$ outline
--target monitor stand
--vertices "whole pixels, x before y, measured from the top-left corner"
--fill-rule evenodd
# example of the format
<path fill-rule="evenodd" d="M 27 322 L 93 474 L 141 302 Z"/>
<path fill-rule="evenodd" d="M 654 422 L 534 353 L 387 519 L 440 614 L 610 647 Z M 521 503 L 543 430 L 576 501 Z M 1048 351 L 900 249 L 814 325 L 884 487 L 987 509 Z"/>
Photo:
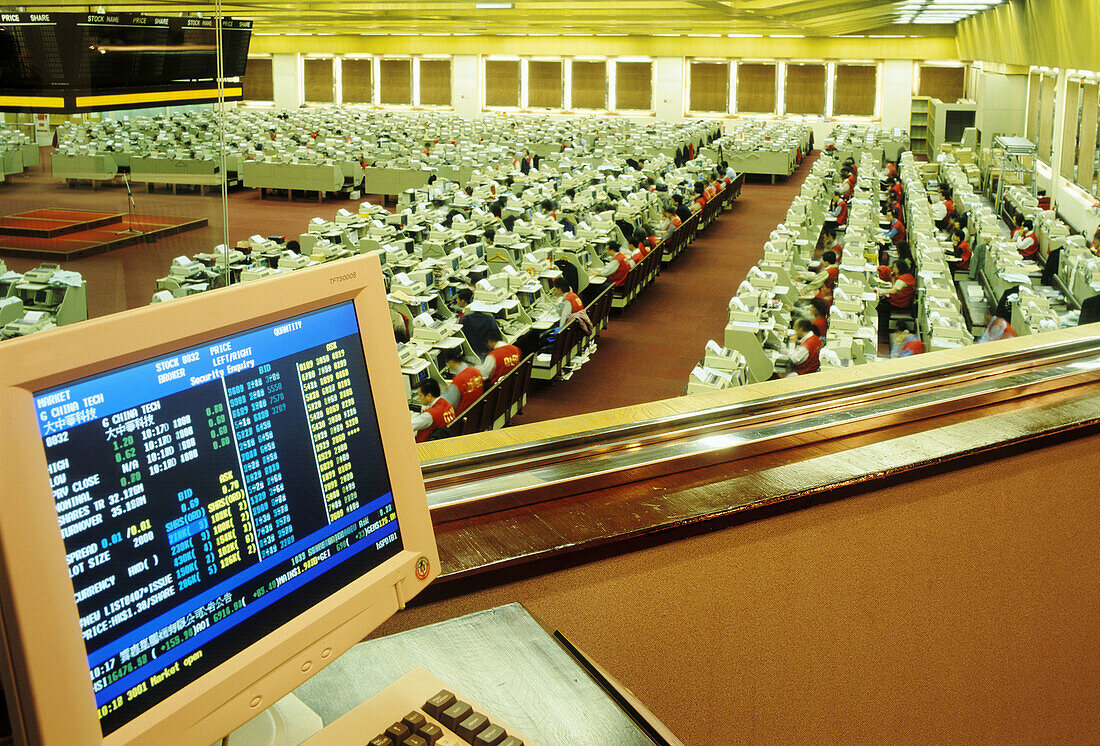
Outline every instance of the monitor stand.
<path fill-rule="evenodd" d="M 323 721 L 317 714 L 293 694 L 289 694 L 223 739 L 222 746 L 296 746 L 322 729 Z"/>

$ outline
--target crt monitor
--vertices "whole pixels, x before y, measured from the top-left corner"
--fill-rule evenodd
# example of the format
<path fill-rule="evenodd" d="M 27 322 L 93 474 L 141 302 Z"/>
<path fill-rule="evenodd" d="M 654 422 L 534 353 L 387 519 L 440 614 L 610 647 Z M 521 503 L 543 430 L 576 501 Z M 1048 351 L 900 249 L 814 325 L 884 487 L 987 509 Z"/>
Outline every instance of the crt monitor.
<path fill-rule="evenodd" d="M 251 719 L 363 638 L 435 577 L 439 564 L 389 322 L 380 267 L 376 257 L 357 258 L 114 315 L 0 344 L 0 451 L 6 464 L 0 486 L 0 613 L 4 688 L 17 741 L 51 744 L 212 743 Z"/>

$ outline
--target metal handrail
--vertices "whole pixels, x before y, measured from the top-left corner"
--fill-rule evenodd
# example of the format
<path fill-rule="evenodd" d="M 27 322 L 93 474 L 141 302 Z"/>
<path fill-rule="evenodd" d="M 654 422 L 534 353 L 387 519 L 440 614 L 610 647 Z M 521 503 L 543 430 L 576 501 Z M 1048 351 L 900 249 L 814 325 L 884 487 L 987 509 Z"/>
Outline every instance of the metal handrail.
<path fill-rule="evenodd" d="M 461 517 L 670 473 L 781 448 L 784 439 L 809 432 L 847 434 L 897 423 L 899 413 L 908 421 L 1100 379 L 1100 334 L 1092 333 L 1070 340 L 1047 342 L 1036 336 L 1036 344 L 1012 353 L 988 353 L 962 361 L 937 364 L 916 371 L 892 372 L 755 401 L 707 407 L 696 411 L 590 430 L 579 434 L 545 439 L 424 462 L 422 466 L 433 512 L 439 518 Z"/>

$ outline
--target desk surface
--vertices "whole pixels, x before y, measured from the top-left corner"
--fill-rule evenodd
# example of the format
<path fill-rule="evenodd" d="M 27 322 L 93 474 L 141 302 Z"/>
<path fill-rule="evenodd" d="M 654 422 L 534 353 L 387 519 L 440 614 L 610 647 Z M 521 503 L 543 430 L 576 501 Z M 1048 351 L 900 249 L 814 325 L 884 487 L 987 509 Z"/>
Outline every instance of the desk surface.
<path fill-rule="evenodd" d="M 653 744 L 520 604 L 513 603 L 358 644 L 293 693 L 329 724 L 416 666 L 422 666 L 453 686 L 457 694 L 468 696 L 497 717 L 542 746 L 573 744 L 605 744 L 649 746 Z"/>

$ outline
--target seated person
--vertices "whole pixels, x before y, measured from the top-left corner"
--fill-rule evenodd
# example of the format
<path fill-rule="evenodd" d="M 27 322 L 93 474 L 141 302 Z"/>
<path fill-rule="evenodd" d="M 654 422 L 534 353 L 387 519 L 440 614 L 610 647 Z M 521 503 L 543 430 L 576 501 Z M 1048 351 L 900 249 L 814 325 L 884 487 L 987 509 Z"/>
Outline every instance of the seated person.
<path fill-rule="evenodd" d="M 1025 218 L 1020 225 L 1022 232 L 1015 240 L 1016 247 L 1022 258 L 1029 260 L 1036 260 L 1039 247 L 1039 241 L 1036 233 L 1033 227 L 1033 221 L 1029 218 Z"/>
<path fill-rule="evenodd" d="M 804 318 L 799 318 L 794 323 L 794 327 L 790 335 L 786 358 L 790 361 L 792 368 L 792 375 L 804 375 L 818 371 L 820 367 L 819 356 L 823 343 L 812 323 Z"/>
<path fill-rule="evenodd" d="M 828 213 L 829 217 L 834 221 L 838 229 L 846 227 L 848 212 L 848 205 L 847 200 L 843 198 L 839 192 L 840 188 L 838 186 L 838 191 L 833 194 Z"/>
<path fill-rule="evenodd" d="M 416 434 L 416 442 L 421 443 L 429 440 L 434 432 L 441 428 L 445 428 L 454 422 L 456 416 L 452 405 L 445 399 L 440 396 L 440 389 L 438 384 L 433 378 L 428 378 L 419 384 L 418 390 L 422 408 L 420 413 L 412 414 L 411 420 L 413 429 Z"/>
<path fill-rule="evenodd" d="M 892 344 L 890 354 L 890 358 L 899 358 L 923 353 L 925 350 L 923 342 L 920 337 L 903 324 L 892 337 Z"/>
<path fill-rule="evenodd" d="M 673 232 L 683 224 L 680 218 L 672 208 L 665 208 L 663 211 L 663 220 L 667 223 L 667 227 L 665 229 L 665 234 L 667 235 Z"/>
<path fill-rule="evenodd" d="M 953 269 L 956 271 L 968 271 L 972 253 L 970 245 L 966 240 L 962 231 L 958 229 L 954 229 L 951 235 L 954 253 L 948 256 L 949 262 L 953 259 Z"/>
<path fill-rule="evenodd" d="M 578 295 L 572 291 L 564 277 L 559 277 L 554 280 L 551 290 L 551 294 L 560 299 L 559 307 L 560 311 L 559 321 L 556 327 L 556 331 L 560 331 L 574 318 L 578 319 L 586 334 L 591 330 L 592 324 L 585 310 L 584 304 Z"/>
<path fill-rule="evenodd" d="M 826 337 L 828 329 L 828 317 L 830 305 L 823 298 L 815 297 L 809 300 L 808 307 L 811 323 L 817 331 L 819 337 L 823 339 Z"/>
<path fill-rule="evenodd" d="M 836 237 L 835 229 L 827 227 L 823 230 L 822 237 L 822 243 L 823 251 L 833 251 L 836 255 L 838 262 L 843 256 L 843 247 Z"/>
<path fill-rule="evenodd" d="M 941 230 L 947 229 L 951 219 L 956 213 L 952 197 L 953 194 L 951 188 L 946 184 L 940 184 L 940 190 L 941 200 L 937 204 L 942 205 L 943 212 L 943 216 L 937 219 L 934 213 L 933 217 L 936 221 L 936 227 Z"/>
<path fill-rule="evenodd" d="M 1095 255 L 1100 256 L 1100 228 L 1098 228 L 1090 243 L 1088 247 L 1091 252 Z"/>
<path fill-rule="evenodd" d="M 906 241 L 906 230 L 900 216 L 894 215 L 889 228 L 884 230 L 885 237 L 890 240 L 896 245 Z"/>
<path fill-rule="evenodd" d="M 696 181 L 694 189 L 696 195 L 691 205 L 692 212 L 701 212 L 709 200 L 706 195 L 706 187 L 703 181 Z"/>
<path fill-rule="evenodd" d="M 719 170 L 723 175 L 722 180 L 725 185 L 729 185 L 736 178 L 737 174 L 735 170 L 725 161 L 720 162 Z"/>
<path fill-rule="evenodd" d="M 452 374 L 452 382 L 441 395 L 449 402 L 456 412 L 456 416 L 461 414 L 480 397 L 483 391 L 483 377 L 479 369 L 468 364 L 464 358 L 460 349 L 444 350 L 443 356 L 447 370 Z"/>
<path fill-rule="evenodd" d="M 679 217 L 682 222 L 687 222 L 693 213 L 690 207 L 684 204 L 684 200 L 683 196 L 677 193 L 672 196 L 675 214 Z"/>
<path fill-rule="evenodd" d="M 712 200 L 717 196 L 718 190 L 716 173 L 712 173 L 709 177 L 703 179 L 704 187 L 703 193 L 707 202 Z"/>
<path fill-rule="evenodd" d="M 499 331 L 493 331 L 488 334 L 487 339 L 489 350 L 482 363 L 479 367 L 484 382 L 493 383 L 517 366 L 521 357 L 521 352 L 519 348 L 513 345 L 503 343 Z"/>
<path fill-rule="evenodd" d="M 605 256 L 606 262 L 595 274 L 609 279 L 616 286 L 621 286 L 626 280 L 634 263 L 616 246 L 610 243 L 605 246 Z"/>
<path fill-rule="evenodd" d="M 461 288 L 457 291 L 455 303 L 461 311 L 458 316 L 458 320 L 463 329 L 464 334 L 475 354 L 482 356 L 488 352 L 487 339 L 488 334 L 495 329 L 499 335 L 499 331 L 495 318 L 483 312 L 465 312 L 466 308 L 473 302 L 473 292 L 468 288 Z"/>
<path fill-rule="evenodd" d="M 889 338 L 889 321 L 894 314 L 911 312 L 916 290 L 916 279 L 912 273 L 912 269 L 908 261 L 904 259 L 897 259 L 892 263 L 888 276 L 893 279 L 892 284 L 878 290 L 879 300 L 878 305 L 879 327 L 879 339 L 884 342 Z"/>
<path fill-rule="evenodd" d="M 1006 299 L 993 313 L 987 313 L 987 324 L 978 342 L 981 343 L 1016 337 L 1017 333 L 1008 320 L 1011 315 L 1011 306 Z"/>
<path fill-rule="evenodd" d="M 818 272 L 800 290 L 800 297 L 807 298 L 820 298 L 831 306 L 833 293 L 839 274 L 839 261 L 835 252 L 830 249 L 822 254 L 821 266 Z"/>

